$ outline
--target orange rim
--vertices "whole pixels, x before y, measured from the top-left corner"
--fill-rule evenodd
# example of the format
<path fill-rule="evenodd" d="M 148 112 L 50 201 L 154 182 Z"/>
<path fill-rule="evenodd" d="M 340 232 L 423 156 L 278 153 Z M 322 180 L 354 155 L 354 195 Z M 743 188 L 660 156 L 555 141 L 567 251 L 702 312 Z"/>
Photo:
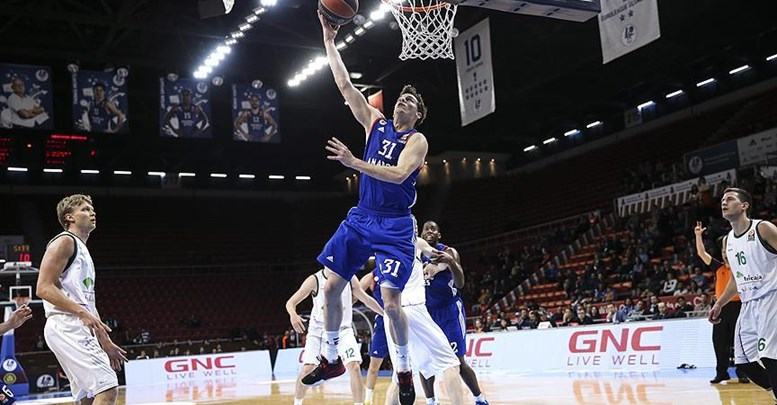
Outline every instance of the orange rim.
<path fill-rule="evenodd" d="M 434 5 L 418 7 L 412 6 L 406 6 L 396 7 L 400 10 L 404 12 L 412 12 L 423 13 L 437 10 L 451 6 L 450 4 L 442 1 Z"/>

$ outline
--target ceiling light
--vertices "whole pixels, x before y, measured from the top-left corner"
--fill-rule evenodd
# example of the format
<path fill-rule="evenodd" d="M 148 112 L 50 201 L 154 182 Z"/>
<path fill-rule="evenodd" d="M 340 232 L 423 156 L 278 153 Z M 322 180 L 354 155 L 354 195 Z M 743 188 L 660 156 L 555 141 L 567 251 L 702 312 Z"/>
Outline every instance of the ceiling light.
<path fill-rule="evenodd" d="M 354 32 L 355 35 L 359 36 L 363 35 L 366 31 L 363 27 L 358 27 Z"/>
<path fill-rule="evenodd" d="M 166 173 L 165 172 L 153 171 L 149 171 L 147 174 L 150 176 L 165 177 Z"/>
<path fill-rule="evenodd" d="M 298 180 L 311 180 L 311 177 L 309 176 L 295 176 L 295 179 Z"/>
<path fill-rule="evenodd" d="M 363 76 L 364 75 L 360 72 L 350 72 L 350 77 L 357 80 L 362 78 Z"/>
<path fill-rule="evenodd" d="M 238 27 L 240 31 L 246 31 L 251 29 L 252 27 L 252 25 L 248 23 L 242 23 L 244 24 L 240 24 Z"/>
<path fill-rule="evenodd" d="M 268 178 L 274 180 L 280 180 L 284 179 L 284 176 L 282 175 L 269 175 Z"/>
<path fill-rule="evenodd" d="M 777 59 L 777 54 L 773 54 L 773 55 L 767 57 L 766 60 L 767 61 L 771 61 L 775 59 Z"/>
<path fill-rule="evenodd" d="M 115 175 L 131 175 L 132 173 L 131 171 L 117 170 L 116 170 L 112 173 Z"/>
<path fill-rule="evenodd" d="M 99 170 L 87 169 L 83 169 L 79 172 L 82 174 L 99 174 Z"/>
<path fill-rule="evenodd" d="M 589 129 L 602 125 L 602 122 L 600 121 L 595 121 L 586 125 L 586 128 Z"/>
<path fill-rule="evenodd" d="M 6 169 L 10 172 L 27 172 L 28 170 L 27 168 L 23 167 L 9 167 Z"/>
<path fill-rule="evenodd" d="M 195 173 L 189 172 L 182 172 L 178 173 L 179 177 L 195 177 Z"/>
<path fill-rule="evenodd" d="M 546 145 L 557 141 L 557 138 L 553 137 L 551 138 L 549 138 L 543 141 L 543 144 Z"/>
<path fill-rule="evenodd" d="M 253 174 L 239 174 L 239 178 L 244 179 L 254 179 L 256 176 Z"/>
<path fill-rule="evenodd" d="M 684 94 L 684 91 L 682 90 L 679 90 L 675 91 L 666 95 L 665 98 L 669 99 Z"/>
<path fill-rule="evenodd" d="M 536 145 L 531 145 L 523 149 L 524 152 L 529 152 L 537 148 Z"/>
<path fill-rule="evenodd" d="M 223 173 L 211 173 L 210 176 L 212 178 L 226 178 L 227 176 L 227 174 Z"/>
<path fill-rule="evenodd" d="M 247 23 L 253 23 L 259 20 L 259 18 L 256 14 L 252 14 L 246 17 L 246 19 Z"/>
<path fill-rule="evenodd" d="M 637 109 L 641 111 L 642 110 L 651 107 L 655 105 L 655 102 L 651 101 L 647 101 L 637 106 Z"/>
<path fill-rule="evenodd" d="M 729 71 L 729 74 L 732 75 L 751 69 L 749 65 L 744 65 L 739 67 L 738 67 Z"/>
<path fill-rule="evenodd" d="M 709 78 L 696 84 L 696 87 L 701 87 L 712 83 L 716 81 L 717 80 L 713 78 Z"/>
<path fill-rule="evenodd" d="M 373 20 L 369 20 L 362 26 L 366 29 L 372 28 L 371 27 L 375 24 Z"/>
<path fill-rule="evenodd" d="M 44 168 L 43 171 L 45 173 L 62 173 L 63 171 L 63 169 L 59 168 Z"/>
<path fill-rule="evenodd" d="M 579 134 L 581 132 L 577 129 L 573 129 L 564 133 L 564 136 L 571 136 Z"/>

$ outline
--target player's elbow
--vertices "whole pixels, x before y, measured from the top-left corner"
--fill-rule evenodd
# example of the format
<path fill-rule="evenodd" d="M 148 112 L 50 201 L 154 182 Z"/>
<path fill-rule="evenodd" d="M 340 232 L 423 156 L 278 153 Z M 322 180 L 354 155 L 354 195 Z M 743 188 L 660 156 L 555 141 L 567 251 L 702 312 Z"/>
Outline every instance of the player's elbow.
<path fill-rule="evenodd" d="M 36 285 L 36 295 L 40 298 L 45 300 L 49 300 L 49 298 L 51 295 L 51 288 L 54 287 L 47 283 L 42 283 L 41 284 L 40 279 Z"/>

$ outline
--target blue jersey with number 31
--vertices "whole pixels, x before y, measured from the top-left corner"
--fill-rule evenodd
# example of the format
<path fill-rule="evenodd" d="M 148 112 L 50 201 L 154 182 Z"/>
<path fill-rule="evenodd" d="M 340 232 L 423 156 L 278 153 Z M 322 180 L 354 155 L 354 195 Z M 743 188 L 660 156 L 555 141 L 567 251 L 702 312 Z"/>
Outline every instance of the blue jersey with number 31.
<path fill-rule="evenodd" d="M 374 211 L 392 213 L 409 213 L 411 207 L 415 204 L 416 198 L 415 184 L 420 170 L 419 166 L 402 184 L 394 184 L 376 179 L 362 173 L 360 179 L 360 197 L 359 206 Z M 363 157 L 364 162 L 380 166 L 397 166 L 399 157 L 411 137 L 416 133 L 416 129 L 400 132 L 396 131 L 392 121 L 382 118 L 375 121 L 372 125 Z"/>

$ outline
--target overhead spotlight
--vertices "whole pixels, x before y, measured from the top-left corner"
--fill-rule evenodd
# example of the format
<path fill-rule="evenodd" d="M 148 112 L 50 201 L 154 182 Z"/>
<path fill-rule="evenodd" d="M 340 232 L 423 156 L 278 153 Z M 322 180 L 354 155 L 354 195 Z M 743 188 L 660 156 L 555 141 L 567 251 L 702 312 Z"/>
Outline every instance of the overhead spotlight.
<path fill-rule="evenodd" d="M 363 26 L 366 29 L 368 29 L 374 26 L 374 21 L 370 20 L 369 20 L 365 22 Z"/>
<path fill-rule="evenodd" d="M 777 54 L 775 54 L 768 56 L 766 59 L 766 61 L 771 61 L 777 59 Z"/>
<path fill-rule="evenodd" d="M 257 80 L 252 81 L 251 86 L 256 89 L 261 89 L 263 85 L 263 83 L 262 81 L 257 79 Z"/>
<path fill-rule="evenodd" d="M 549 138 L 543 141 L 543 144 L 546 145 L 557 141 L 557 138 L 553 137 L 551 138 Z"/>
<path fill-rule="evenodd" d="M 395 30 L 395 31 L 399 29 L 399 26 L 397 22 L 396 21 L 392 21 L 389 23 L 389 27 L 391 30 Z"/>
<path fill-rule="evenodd" d="M 248 23 L 242 23 L 244 24 L 240 24 L 238 27 L 240 31 L 246 31 L 251 29 L 252 27 L 252 25 Z"/>
<path fill-rule="evenodd" d="M 69 62 L 67 65 L 67 70 L 72 74 L 76 74 L 79 70 L 79 66 L 78 62 L 74 61 L 73 62 Z"/>
<path fill-rule="evenodd" d="M 358 27 L 354 32 L 355 35 L 359 36 L 363 35 L 366 31 L 363 27 Z"/>
<path fill-rule="evenodd" d="M 569 137 L 569 136 L 573 136 L 578 134 L 581 132 L 577 129 L 571 129 L 573 130 L 566 131 L 564 134 L 564 136 Z"/>
<path fill-rule="evenodd" d="M 9 167 L 8 166 L 7 171 L 12 172 L 26 172 L 29 170 L 25 167 Z"/>
<path fill-rule="evenodd" d="M 364 75 L 360 72 L 350 72 L 350 74 L 349 74 L 352 79 L 356 79 L 357 80 L 362 78 L 363 76 Z"/>
<path fill-rule="evenodd" d="M 218 60 L 214 58 L 208 57 L 209 58 L 205 59 L 204 64 L 206 66 L 213 67 L 217 66 L 219 62 Z"/>
<path fill-rule="evenodd" d="M 277 4 L 277 0 L 261 0 L 261 5 L 267 7 L 271 7 L 276 5 Z"/>
<path fill-rule="evenodd" d="M 171 82 L 174 82 L 178 80 L 179 76 L 176 72 L 169 72 L 166 76 L 167 80 Z"/>
<path fill-rule="evenodd" d="M 495 159 L 493 157 L 490 161 L 491 163 L 495 163 Z"/>
<path fill-rule="evenodd" d="M 258 7 L 254 9 L 253 12 L 256 15 L 260 15 L 267 11 L 265 7 Z"/>
<path fill-rule="evenodd" d="M 63 173 L 63 169 L 59 168 L 44 168 L 43 171 L 45 173 Z"/>
<path fill-rule="evenodd" d="M 586 125 L 586 128 L 590 129 L 598 126 L 602 125 L 602 122 L 600 121 L 595 121 Z"/>
<path fill-rule="evenodd" d="M 233 38 L 230 38 L 225 41 L 225 45 L 229 46 L 234 45 L 237 43 L 237 40 Z"/>
<path fill-rule="evenodd" d="M 655 104 L 656 103 L 651 100 L 638 105 L 637 108 L 640 111 L 647 108 L 652 107 L 655 105 Z"/>
<path fill-rule="evenodd" d="M 165 172 L 155 171 L 151 171 L 147 172 L 148 177 L 149 176 L 161 177 L 165 177 L 166 175 L 166 173 Z"/>
<path fill-rule="evenodd" d="M 250 14 L 250 15 L 246 17 L 246 22 L 249 23 L 253 23 L 259 20 L 259 17 L 255 14 Z"/>
<path fill-rule="evenodd" d="M 285 177 L 282 175 L 270 175 L 269 174 L 268 179 L 275 180 L 283 180 Z"/>
<path fill-rule="evenodd" d="M 751 67 L 748 65 L 745 65 L 738 67 L 729 71 L 729 74 L 733 75 L 750 69 Z"/>
<path fill-rule="evenodd" d="M 665 98 L 669 99 L 675 97 L 682 95 L 685 92 L 682 90 L 677 90 L 666 95 Z"/>
<path fill-rule="evenodd" d="M 244 36 L 244 33 L 241 31 L 236 31 L 231 33 L 231 37 L 235 39 L 238 38 L 240 38 Z"/>
<path fill-rule="evenodd" d="M 355 39 L 356 38 L 352 35 L 347 35 L 349 36 L 346 36 L 344 40 L 345 40 L 346 43 L 350 43 L 354 41 Z"/>
<path fill-rule="evenodd" d="M 352 22 L 357 26 L 361 26 L 366 22 L 366 18 L 361 14 L 356 14 L 353 19 Z"/>
<path fill-rule="evenodd" d="M 443 159 L 442 162 L 443 164 L 447 164 L 448 163 L 446 159 Z"/>
<path fill-rule="evenodd" d="M 195 177 L 195 173 L 189 172 L 181 172 L 177 175 L 179 175 L 179 177 Z"/>
<path fill-rule="evenodd" d="M 210 173 L 210 177 L 213 178 L 226 178 L 227 176 L 227 174 L 223 173 Z"/>
<path fill-rule="evenodd" d="M 99 170 L 89 169 L 83 169 L 79 172 L 82 174 L 98 174 L 100 173 Z"/>
<path fill-rule="evenodd" d="M 292 79 L 287 82 L 287 85 L 290 87 L 295 87 L 299 85 L 300 83 L 300 81 Z"/>
<path fill-rule="evenodd" d="M 696 86 L 697 87 L 702 87 L 709 84 L 713 83 L 717 80 L 714 78 L 711 78 L 707 79 L 697 83 Z"/>
<path fill-rule="evenodd" d="M 336 46 L 337 50 L 342 50 L 347 48 L 347 44 L 344 42 L 338 42 Z"/>
<path fill-rule="evenodd" d="M 255 179 L 256 176 L 253 174 L 239 174 L 239 178 L 242 179 Z"/>
<path fill-rule="evenodd" d="M 193 77 L 196 79 L 205 79 L 207 76 L 207 74 L 202 71 L 198 70 L 193 73 Z"/>
<path fill-rule="evenodd" d="M 529 152 L 537 148 L 536 145 L 531 145 L 523 149 L 524 152 Z"/>
<path fill-rule="evenodd" d="M 295 179 L 298 180 L 311 180 L 311 177 L 309 176 L 295 176 Z"/>
<path fill-rule="evenodd" d="M 377 21 L 383 19 L 385 16 L 387 14 L 380 9 L 379 9 L 372 12 L 371 12 L 369 16 L 371 20 L 373 20 Z"/>
<path fill-rule="evenodd" d="M 223 77 L 218 75 L 216 76 L 214 76 L 211 81 L 214 86 L 218 87 L 222 85 L 224 81 Z"/>

